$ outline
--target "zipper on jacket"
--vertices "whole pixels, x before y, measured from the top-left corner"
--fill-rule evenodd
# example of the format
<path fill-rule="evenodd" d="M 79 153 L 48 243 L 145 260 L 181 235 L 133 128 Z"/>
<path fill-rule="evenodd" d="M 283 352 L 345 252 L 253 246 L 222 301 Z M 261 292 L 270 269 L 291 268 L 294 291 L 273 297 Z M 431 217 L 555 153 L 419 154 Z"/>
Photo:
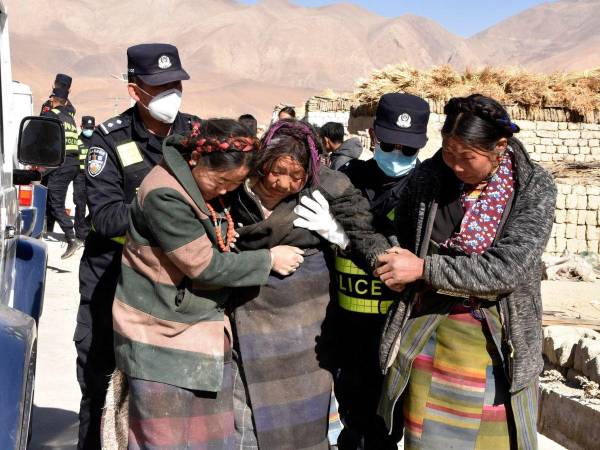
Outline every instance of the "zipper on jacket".
<path fill-rule="evenodd" d="M 500 312 L 502 324 L 504 331 L 503 342 L 508 352 L 505 356 L 506 362 L 506 369 L 505 371 L 509 384 L 511 384 L 513 379 L 512 374 L 513 364 L 513 360 L 515 352 L 514 347 L 510 338 L 510 325 L 509 327 L 510 321 L 508 314 L 507 307 L 506 303 L 501 301 L 500 304 Z M 505 349 L 501 349 L 501 353 L 502 351 Z"/>

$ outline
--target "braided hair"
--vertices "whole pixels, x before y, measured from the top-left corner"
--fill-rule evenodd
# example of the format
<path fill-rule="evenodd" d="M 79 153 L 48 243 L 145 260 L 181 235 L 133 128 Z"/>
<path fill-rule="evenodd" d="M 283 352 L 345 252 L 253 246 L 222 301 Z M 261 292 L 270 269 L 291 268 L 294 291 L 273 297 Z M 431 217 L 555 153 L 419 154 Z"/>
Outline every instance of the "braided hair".
<path fill-rule="evenodd" d="M 258 149 L 258 141 L 247 128 L 236 121 L 231 119 L 210 119 L 193 123 L 192 130 L 184 136 L 176 145 L 180 153 L 187 162 L 193 159 L 198 161 L 198 164 L 211 170 L 220 171 L 232 170 L 244 166 L 254 169 L 255 156 Z"/>
<path fill-rule="evenodd" d="M 260 143 L 260 154 L 256 165 L 258 176 L 264 176 L 273 166 L 279 158 L 286 156 L 292 157 L 303 167 L 307 175 L 307 183 L 313 186 L 318 185 L 318 173 L 320 165 L 319 155 L 322 151 L 322 144 L 312 126 L 307 123 L 290 119 L 284 119 L 275 123 L 267 130 Z"/>
<path fill-rule="evenodd" d="M 474 94 L 467 97 L 456 97 L 449 100 L 444 108 L 444 112 L 447 116 L 441 131 L 444 138 L 456 137 L 467 145 L 489 151 L 493 151 L 501 138 L 509 138 L 520 131 L 519 127 L 511 120 L 505 108 L 494 99 L 478 94 Z"/>

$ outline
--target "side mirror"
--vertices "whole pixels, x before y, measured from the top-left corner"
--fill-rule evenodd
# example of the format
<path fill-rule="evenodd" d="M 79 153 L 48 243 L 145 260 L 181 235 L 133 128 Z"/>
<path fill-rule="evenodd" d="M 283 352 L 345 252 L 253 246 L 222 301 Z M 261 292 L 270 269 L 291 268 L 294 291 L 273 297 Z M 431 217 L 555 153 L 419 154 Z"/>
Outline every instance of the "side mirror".
<path fill-rule="evenodd" d="M 18 150 L 17 154 L 19 162 L 26 165 L 40 166 L 50 168 L 60 167 L 63 163 L 65 159 L 65 137 L 64 126 L 60 120 L 48 117 L 30 116 L 23 118 L 20 124 L 18 142 Z"/>

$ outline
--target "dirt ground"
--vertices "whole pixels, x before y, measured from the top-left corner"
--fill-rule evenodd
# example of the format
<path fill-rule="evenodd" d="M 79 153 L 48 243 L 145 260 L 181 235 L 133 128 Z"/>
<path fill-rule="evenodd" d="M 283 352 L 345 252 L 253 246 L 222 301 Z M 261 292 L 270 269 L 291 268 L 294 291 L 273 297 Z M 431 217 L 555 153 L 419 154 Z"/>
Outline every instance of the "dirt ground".
<path fill-rule="evenodd" d="M 78 268 L 82 250 L 70 259 L 63 261 L 59 258 L 65 249 L 63 244 L 56 242 L 48 242 L 49 254 L 46 291 L 44 309 L 40 322 L 35 399 L 32 440 L 29 449 L 34 450 L 74 450 L 77 442 L 77 412 L 79 407 L 80 393 L 76 379 L 75 350 L 72 339 L 75 326 L 77 308 L 79 300 L 78 289 Z M 543 302 L 546 310 L 559 310 L 573 315 L 600 319 L 600 311 L 593 302 L 600 302 L 600 283 L 561 282 L 543 282 Z M 554 450 L 564 448 L 540 434 L 540 450 Z"/>
<path fill-rule="evenodd" d="M 542 284 L 542 293 L 544 314 L 547 321 L 550 316 L 559 317 L 564 320 L 574 322 L 575 324 L 581 321 L 597 323 L 597 329 L 600 329 L 600 279 L 593 283 L 589 282 L 561 281 L 544 281 Z"/>

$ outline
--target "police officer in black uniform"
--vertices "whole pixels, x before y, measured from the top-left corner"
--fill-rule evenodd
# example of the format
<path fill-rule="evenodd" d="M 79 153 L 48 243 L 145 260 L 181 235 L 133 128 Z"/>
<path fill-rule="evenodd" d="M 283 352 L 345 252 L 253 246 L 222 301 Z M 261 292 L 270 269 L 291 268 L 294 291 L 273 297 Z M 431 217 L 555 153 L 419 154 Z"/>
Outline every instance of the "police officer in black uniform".
<path fill-rule="evenodd" d="M 91 230 L 87 237 L 80 267 L 80 302 L 74 339 L 77 351 L 77 376 L 82 392 L 78 449 L 100 449 L 99 433 L 102 408 L 109 378 L 115 367 L 111 310 L 121 265 L 122 246 L 128 226 L 129 205 L 134 199 L 137 189 L 145 176 L 162 159 L 162 142 L 167 135 L 189 131 L 198 117 L 178 112 L 182 93 L 182 81 L 190 78 L 182 67 L 177 48 L 167 44 L 143 44 L 130 47 L 127 51 L 128 62 L 129 94 L 136 102 L 133 107 L 99 125 L 92 135 L 86 161 L 86 181 L 87 201 L 91 218 Z"/>
<path fill-rule="evenodd" d="M 66 74 L 58 73 L 55 78 L 55 80 L 52 88 L 65 88 L 70 94 L 70 90 L 72 82 L 72 77 Z M 76 112 L 76 110 L 72 103 L 67 99 L 65 107 L 65 111 L 74 117 Z M 51 107 L 51 96 L 42 106 L 40 114 L 50 111 Z"/>
<path fill-rule="evenodd" d="M 95 118 L 92 116 L 82 116 L 81 125 L 81 132 L 79 138 L 81 143 L 79 157 L 79 172 L 73 183 L 73 196 L 75 207 L 75 230 L 76 238 L 84 242 L 90 229 L 88 220 L 86 218 L 86 186 L 85 163 L 92 135 L 95 128 Z"/>
<path fill-rule="evenodd" d="M 58 88 L 62 89 L 66 89 L 69 94 L 72 82 L 72 78 L 66 74 L 58 73 L 56 76 L 52 89 Z M 55 218 L 51 212 L 50 208 L 46 208 L 46 232 L 48 233 L 53 231 L 55 222 Z M 52 108 L 52 94 L 47 101 L 42 105 L 40 115 L 44 115 L 45 113 L 49 113 Z M 70 114 L 74 119 L 75 109 L 71 102 L 67 99 L 64 106 L 64 111 Z M 42 184 L 47 187 L 49 178 L 52 171 L 47 171 L 42 178 Z M 46 239 L 57 240 L 46 235 Z"/>
<path fill-rule="evenodd" d="M 338 440 L 338 449 L 343 450 L 381 450 L 396 449 L 401 435 L 389 436 L 383 421 L 376 413 L 383 380 L 378 359 L 378 346 L 385 315 L 395 296 L 381 281 L 361 270 L 353 261 L 339 253 L 336 257 L 336 277 L 339 309 L 337 317 L 339 369 L 335 378 L 335 391 L 344 428 Z M 392 235 L 394 212 L 399 196 L 413 169 L 418 164 L 417 153 L 427 142 L 426 130 L 430 112 L 428 103 L 422 99 L 413 95 L 395 93 L 383 95 L 379 101 L 372 133 L 375 143 L 374 159 L 366 161 L 354 159 L 340 169 L 369 200 L 377 230 L 386 235 L 392 245 L 397 245 L 397 238 Z"/>
<path fill-rule="evenodd" d="M 79 135 L 75 121 L 72 115 L 68 113 L 66 107 L 68 100 L 68 90 L 63 87 L 55 87 L 50 100 L 51 110 L 42 113 L 42 116 L 54 117 L 63 122 L 65 133 L 65 140 L 66 156 L 64 164 L 50 173 L 47 180 L 48 196 L 48 216 L 58 222 L 64 233 L 67 244 L 67 249 L 61 258 L 65 258 L 72 255 L 82 244 L 75 235 L 73 222 L 65 210 L 65 200 L 69 184 L 74 180 L 79 171 L 79 160 L 80 146 Z"/>

